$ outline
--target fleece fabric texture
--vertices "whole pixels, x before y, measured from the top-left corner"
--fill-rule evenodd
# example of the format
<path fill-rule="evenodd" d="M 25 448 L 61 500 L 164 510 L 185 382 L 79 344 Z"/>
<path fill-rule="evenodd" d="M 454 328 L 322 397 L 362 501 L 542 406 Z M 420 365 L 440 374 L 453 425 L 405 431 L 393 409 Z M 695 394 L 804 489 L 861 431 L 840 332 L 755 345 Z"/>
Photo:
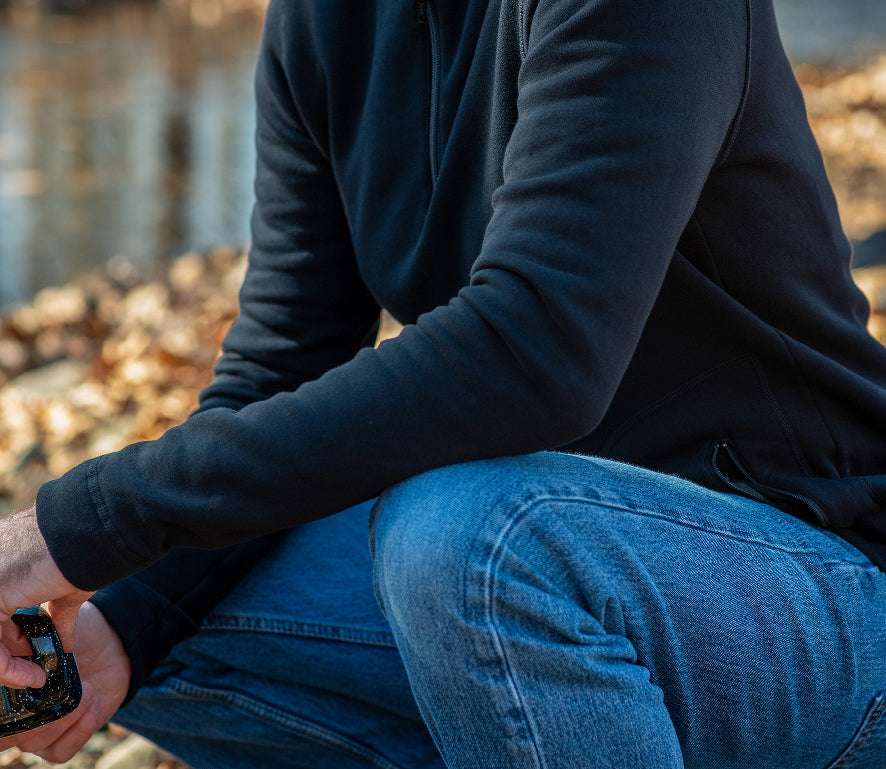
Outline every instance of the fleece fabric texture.
<path fill-rule="evenodd" d="M 144 569 L 175 547 L 220 548 L 334 513 L 427 469 L 469 460 L 552 449 L 596 454 L 680 475 L 706 486 L 763 499 L 847 538 L 883 567 L 886 558 L 886 351 L 865 331 L 869 307 L 849 275 L 850 248 L 768 0 L 272 0 L 256 76 L 258 161 L 252 247 L 237 320 L 197 414 L 161 437 L 85 463 L 39 491 L 38 519 L 53 556 L 68 579 L 81 588 L 96 589 Z M 98 598 L 131 648 L 156 655 L 154 633 L 137 632 L 116 610 L 145 587 L 207 606 L 221 590 L 205 577 L 178 588 L 176 569 L 161 562 L 145 575 L 122 581 Z M 382 306 L 407 326 L 396 339 L 371 347 Z M 218 554 L 202 554 L 209 573 Z"/>

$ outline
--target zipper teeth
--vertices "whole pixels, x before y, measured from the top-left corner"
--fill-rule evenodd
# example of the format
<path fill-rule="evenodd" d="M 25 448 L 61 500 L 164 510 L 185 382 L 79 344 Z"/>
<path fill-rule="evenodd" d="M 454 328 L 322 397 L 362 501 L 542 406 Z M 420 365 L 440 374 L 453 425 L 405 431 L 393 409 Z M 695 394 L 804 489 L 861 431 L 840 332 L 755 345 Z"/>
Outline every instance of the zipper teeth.
<path fill-rule="evenodd" d="M 797 501 L 807 506 L 815 515 L 821 525 L 825 527 L 829 526 L 829 520 L 820 506 L 811 499 L 803 495 L 784 490 L 777 490 L 777 493 Z"/>
<path fill-rule="evenodd" d="M 792 499 L 805 505 L 811 510 L 822 525 L 826 527 L 829 523 L 827 516 L 815 501 L 805 496 L 789 491 L 770 487 L 757 481 L 753 482 L 778 495 Z M 771 504 L 770 500 L 749 483 L 747 489 L 736 483 L 723 473 L 717 465 L 715 452 L 713 467 L 717 476 L 730 487 L 748 496 L 749 489 L 753 493 L 749 495 L 767 504 Z M 723 450 L 744 476 L 750 481 L 750 477 L 731 449 L 728 443 L 720 442 L 716 444 L 715 449 Z"/>
<path fill-rule="evenodd" d="M 420 18 L 427 24 L 428 28 L 430 55 L 430 79 L 429 128 L 429 151 L 430 173 L 432 185 L 436 182 L 439 169 L 438 148 L 438 131 L 440 76 L 440 46 L 439 27 L 433 5 L 429 0 L 420 0 Z"/>
<path fill-rule="evenodd" d="M 736 483 L 724 474 L 716 466 L 714 469 L 717 476 L 727 487 L 737 492 L 743 496 L 749 496 L 757 501 L 766 503 L 767 501 L 765 497 L 754 489 L 748 483 L 743 486 Z"/>

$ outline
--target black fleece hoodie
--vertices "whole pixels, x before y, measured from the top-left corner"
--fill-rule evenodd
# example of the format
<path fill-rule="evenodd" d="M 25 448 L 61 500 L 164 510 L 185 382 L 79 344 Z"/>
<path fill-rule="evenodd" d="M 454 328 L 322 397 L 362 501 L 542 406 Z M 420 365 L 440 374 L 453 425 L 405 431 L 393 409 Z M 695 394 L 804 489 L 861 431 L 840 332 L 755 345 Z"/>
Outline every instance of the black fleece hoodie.
<path fill-rule="evenodd" d="M 598 454 L 686 477 L 712 488 L 759 497 L 846 537 L 882 566 L 886 557 L 886 353 L 865 331 L 869 308 L 849 275 L 850 251 L 793 74 L 781 46 L 770 0 L 272 0 L 256 78 L 258 161 L 252 247 L 239 318 L 229 333 L 214 383 L 203 393 L 198 413 L 159 439 L 93 460 L 41 489 L 37 519 L 65 577 L 81 588 L 98 588 L 144 569 L 176 546 L 219 548 L 334 513 L 416 473 L 451 463 L 553 448 Z M 190 632 L 227 583 L 214 577 L 228 557 L 245 566 L 262 548 L 180 553 L 97 598 L 144 669 L 181 633 Z M 369 347 L 382 306 L 407 326 L 397 339 Z M 126 619 L 129 596 L 147 594 L 157 610 Z M 157 617 L 168 604 L 186 606 L 177 630 Z M 177 583 L 175 561 L 185 558 L 195 572 L 187 585 Z"/>

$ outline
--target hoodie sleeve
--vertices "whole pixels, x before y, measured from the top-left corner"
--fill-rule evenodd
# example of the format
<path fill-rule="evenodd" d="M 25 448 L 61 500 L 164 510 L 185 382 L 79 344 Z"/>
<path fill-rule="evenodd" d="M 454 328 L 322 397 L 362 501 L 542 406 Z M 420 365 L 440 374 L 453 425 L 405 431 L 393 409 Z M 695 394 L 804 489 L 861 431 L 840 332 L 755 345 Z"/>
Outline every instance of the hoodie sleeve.
<path fill-rule="evenodd" d="M 735 0 L 635 0 L 539 0 L 521 7 L 521 61 L 517 86 L 517 119 L 506 149 L 502 184 L 493 195 L 493 213 L 468 286 L 376 349 L 367 349 L 293 391 L 280 391 L 235 410 L 220 404 L 248 400 L 238 395 L 200 413 L 159 438 L 89 462 L 40 490 L 37 519 L 64 576 L 81 588 L 94 588 L 143 568 L 174 546 L 219 547 L 332 513 L 378 494 L 382 489 L 428 469 L 462 461 L 556 448 L 587 434 L 600 422 L 630 361 L 682 231 L 737 119 L 745 85 L 748 27 L 746 4 Z M 289 162 L 283 149 L 263 153 L 270 169 Z M 275 290 L 278 296 L 301 292 L 294 282 Z M 258 217 L 264 207 L 279 205 L 262 193 Z M 94 552 L 87 565 L 77 556 Z"/>

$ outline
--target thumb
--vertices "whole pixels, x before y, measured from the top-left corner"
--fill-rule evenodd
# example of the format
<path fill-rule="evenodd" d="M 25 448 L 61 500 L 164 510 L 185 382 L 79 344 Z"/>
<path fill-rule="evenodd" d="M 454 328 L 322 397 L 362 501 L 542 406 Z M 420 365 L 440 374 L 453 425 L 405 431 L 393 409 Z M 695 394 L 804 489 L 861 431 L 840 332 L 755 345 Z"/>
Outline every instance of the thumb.
<path fill-rule="evenodd" d="M 46 675 L 39 665 L 12 654 L 5 644 L 0 643 L 0 685 L 6 686 L 18 689 L 28 687 L 40 688 L 46 683 Z M 0 627 L 0 635 L 4 629 Z"/>

